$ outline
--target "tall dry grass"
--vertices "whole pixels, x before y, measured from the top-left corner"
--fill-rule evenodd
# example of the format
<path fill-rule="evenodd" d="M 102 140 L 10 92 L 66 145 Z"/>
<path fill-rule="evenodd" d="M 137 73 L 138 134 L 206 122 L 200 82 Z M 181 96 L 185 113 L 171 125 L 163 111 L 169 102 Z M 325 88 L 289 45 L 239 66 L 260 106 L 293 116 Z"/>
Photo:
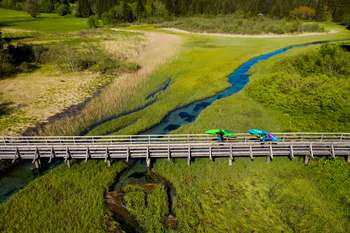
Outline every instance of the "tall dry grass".
<path fill-rule="evenodd" d="M 159 67 L 159 65 L 163 64 L 176 54 L 182 41 L 180 37 L 173 35 L 162 33 L 145 32 L 145 39 L 146 43 L 141 53 L 135 53 L 136 56 L 130 58 L 130 61 L 138 63 L 141 67 L 137 72 L 123 74 L 102 90 L 100 94 L 91 100 L 79 113 L 72 116 L 64 117 L 51 123 L 39 131 L 39 135 L 77 135 L 90 125 L 94 124 L 95 122 L 111 115 L 115 115 L 123 112 L 129 110 L 131 105 L 135 105 L 140 104 L 141 99 L 138 92 L 147 83 L 147 77 Z M 116 51 L 115 47 L 111 47 L 110 51 Z"/>

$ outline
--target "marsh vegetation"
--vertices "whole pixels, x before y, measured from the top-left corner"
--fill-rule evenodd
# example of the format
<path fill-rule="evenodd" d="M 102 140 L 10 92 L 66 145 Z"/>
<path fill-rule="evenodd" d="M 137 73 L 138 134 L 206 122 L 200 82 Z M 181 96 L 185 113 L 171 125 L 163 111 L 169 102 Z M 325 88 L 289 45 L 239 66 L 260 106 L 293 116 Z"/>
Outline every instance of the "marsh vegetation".
<path fill-rule="evenodd" d="M 90 161 L 86 163 L 75 164 L 70 168 L 61 166 L 49 171 L 44 175 L 32 182 L 5 203 L 0 203 L 0 231 L 5 232 L 107 232 L 110 217 L 107 212 L 104 202 L 104 193 L 113 182 L 115 177 L 125 166 L 118 162 L 108 169 L 103 162 Z"/>
<path fill-rule="evenodd" d="M 338 132 L 342 131 L 346 132 L 350 130 L 350 101 L 348 93 L 350 92 L 350 54 L 339 46 L 340 45 L 324 45 L 318 48 L 303 54 L 293 56 L 284 60 L 271 63 L 267 62 L 256 67 L 253 72 L 252 81 L 247 89 L 248 95 L 256 101 L 269 108 L 290 116 L 292 131 L 306 130 L 311 131 L 333 131 Z"/>
<path fill-rule="evenodd" d="M 17 50 L 29 45 L 34 55 L 32 60 L 22 61 L 0 79 L 1 99 L 0 132 L 18 134 L 28 125 L 33 125 L 101 90 L 87 105 L 72 115 L 65 115 L 34 132 L 43 135 L 114 134 L 137 134 L 160 122 L 171 111 L 194 101 L 214 95 L 228 87 L 227 76 L 240 65 L 253 57 L 292 45 L 318 41 L 349 39 L 349 32 L 334 23 L 321 21 L 333 19 L 339 22 L 345 19 L 347 5 L 338 0 L 335 5 L 319 8 L 311 1 L 307 16 L 303 17 L 294 4 L 277 5 L 273 8 L 248 8 L 255 5 L 253 0 L 241 1 L 235 9 L 227 7 L 231 1 L 205 1 L 199 6 L 195 0 L 185 8 L 184 1 L 149 1 L 142 7 L 143 1 L 126 1 L 115 6 L 97 8 L 107 1 L 94 1 L 94 8 L 91 1 L 77 1 L 81 5 L 63 4 L 43 9 L 33 19 L 25 12 L 0 9 L 0 20 L 3 37 L 12 39 L 5 43 L 2 51 L 7 57 L 9 43 Z M 165 225 L 164 217 L 168 211 L 166 190 L 160 183 L 152 186 L 129 185 L 125 188 L 124 205 L 145 232 L 249 232 L 253 231 L 296 232 L 345 232 L 349 227 L 349 166 L 339 160 L 315 160 L 306 168 L 298 161 L 274 160 L 269 166 L 259 160 L 252 162 L 238 159 L 233 167 L 227 167 L 227 161 L 218 161 L 196 160 L 190 168 L 182 161 L 167 162 L 161 161 L 155 163 L 153 170 L 173 183 L 176 190 L 173 205 L 178 223 L 176 230 Z M 219 100 L 202 112 L 196 122 L 179 128 L 176 132 L 200 133 L 209 128 L 230 128 L 237 131 L 245 131 L 250 127 L 262 127 L 272 131 L 311 130 L 330 131 L 349 130 L 349 54 L 336 45 L 327 45 L 296 49 L 257 65 L 251 72 L 251 81 L 241 93 Z M 112 221 L 103 199 L 104 194 L 124 165 L 116 163 L 109 169 L 101 162 L 75 163 L 70 169 L 59 166 L 33 181 L 6 202 L 0 204 L 0 232 L 104 232 L 118 229 L 118 223 Z M 196 31 L 239 33 L 243 34 L 316 32 L 331 31 L 335 33 L 313 34 L 307 36 L 249 37 L 213 37 L 197 34 L 165 33 L 158 25 Z M 89 20 L 100 28 L 102 21 L 108 24 L 124 24 L 131 18 L 137 22 L 156 22 L 156 26 L 133 26 L 126 28 L 140 31 L 132 32 L 102 28 L 87 30 Z M 57 10 L 66 17 L 44 13 Z M 219 6 L 216 12 L 210 11 L 214 2 Z M 35 65 L 35 69 L 25 69 L 27 63 Z M 243 16 L 238 10 L 246 11 Z"/>

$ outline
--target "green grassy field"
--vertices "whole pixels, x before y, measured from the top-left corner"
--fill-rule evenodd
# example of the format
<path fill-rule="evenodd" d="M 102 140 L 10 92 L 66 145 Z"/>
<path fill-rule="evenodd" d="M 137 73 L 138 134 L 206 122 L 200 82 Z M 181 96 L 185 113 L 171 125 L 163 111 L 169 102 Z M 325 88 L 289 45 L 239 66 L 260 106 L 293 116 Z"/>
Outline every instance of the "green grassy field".
<path fill-rule="evenodd" d="M 340 28 L 335 27 L 342 32 L 335 34 L 330 34 L 319 36 L 314 36 L 278 38 L 229 38 L 194 36 L 189 36 L 180 56 L 168 65 L 162 67 L 150 77 L 150 81 L 130 100 L 130 108 L 141 105 L 146 102 L 145 97 L 168 79 L 171 79 L 171 85 L 167 90 L 157 96 L 157 101 L 146 109 L 105 123 L 94 129 L 90 134 L 102 134 L 115 131 L 115 134 L 133 134 L 141 132 L 158 123 L 169 111 L 186 104 L 212 95 L 228 87 L 227 76 L 241 64 L 253 57 L 291 45 L 305 43 L 313 41 L 338 39 L 350 37 L 350 33 Z M 206 109 L 194 123 L 180 128 L 177 132 L 201 133 L 207 128 L 218 127 L 227 127 L 244 131 L 253 126 L 270 127 L 274 130 L 286 129 L 285 125 L 288 120 L 284 115 L 272 110 L 267 110 L 259 103 L 249 100 L 243 93 L 226 98 L 215 103 Z M 246 115 L 254 117 L 242 124 L 235 120 L 247 120 Z M 232 100 L 237 104 L 237 108 L 232 108 Z M 231 116 L 234 111 L 236 117 Z M 259 112 L 254 111 L 255 107 Z"/>
<path fill-rule="evenodd" d="M 10 27 L 16 29 L 21 29 L 33 31 L 48 32 L 66 32 L 79 31 L 88 28 L 87 19 L 70 16 L 65 16 L 63 17 L 56 14 L 41 13 L 37 18 L 32 18 L 30 15 L 23 11 L 19 11 L 0 8 L 0 27 Z"/>
<path fill-rule="evenodd" d="M 32 182 L 5 203 L 0 203 L 0 231 L 8 233 L 15 232 L 106 232 L 108 214 L 104 202 L 104 193 L 114 180 L 115 176 L 126 166 L 120 163 L 116 163 L 108 169 L 103 162 L 90 161 L 87 163 L 74 164 L 70 169 L 65 166 L 61 166 L 49 171 L 44 175 Z"/>
<path fill-rule="evenodd" d="M 228 166 L 226 159 L 219 159 L 214 162 L 203 159 L 195 160 L 193 164 L 189 167 L 183 159 L 172 163 L 167 161 L 158 161 L 155 165 L 155 171 L 166 178 L 174 185 L 176 192 L 174 207 L 178 222 L 178 232 L 185 232 L 330 232 L 346 232 L 349 228 L 350 198 L 349 182 L 350 168 L 343 160 L 325 160 L 313 161 L 310 167 L 305 167 L 301 161 L 292 161 L 282 158 L 277 158 L 270 164 L 266 164 L 263 159 L 257 159 L 253 162 L 243 159 L 235 161 L 232 167 Z"/>
<path fill-rule="evenodd" d="M 185 132 L 198 132 L 203 129 L 203 125 L 208 125 L 207 128 L 223 128 L 228 127 L 233 130 L 240 132 L 246 132 L 250 127 L 265 128 L 274 131 L 343 131 L 347 132 L 349 130 L 346 116 L 347 106 L 346 96 L 341 98 L 341 90 L 348 91 L 348 82 L 343 78 L 334 78 L 320 77 L 320 74 L 316 74 L 318 84 L 307 84 L 302 80 L 311 80 L 297 76 L 293 78 L 300 80 L 298 88 L 307 88 L 307 86 L 314 85 L 310 91 L 302 91 L 306 95 L 295 97 L 281 96 L 280 87 L 273 89 L 274 83 L 278 83 L 278 77 L 285 78 L 292 73 L 285 64 L 290 60 L 295 60 L 304 55 L 315 53 L 320 46 L 316 45 L 310 47 L 294 49 L 256 65 L 252 71 L 251 81 L 244 90 L 237 94 L 222 100 L 218 101 L 204 111 L 193 124 L 179 128 L 176 132 L 180 133 Z M 283 107 L 273 107 L 273 96 L 281 100 L 301 100 L 298 105 L 305 104 L 309 104 L 310 106 L 296 112 L 287 111 L 293 108 L 291 103 L 285 103 Z M 318 98 L 320 102 L 323 97 L 327 99 L 333 99 L 331 104 L 335 109 L 324 107 L 323 112 L 320 112 L 321 107 L 318 105 L 319 101 L 307 99 L 318 96 L 309 92 L 313 91 L 320 94 Z M 264 91 L 273 95 L 267 98 L 262 98 L 256 97 L 262 88 L 263 84 L 265 87 Z M 326 90 L 321 90 L 321 83 L 329 85 L 327 91 L 338 89 L 338 94 L 326 94 Z M 341 115 L 345 120 L 336 120 L 335 116 L 344 111 Z M 343 103 L 336 105 L 334 101 L 338 96 Z M 312 108 L 316 108 L 319 110 L 312 112 Z M 323 101 L 323 105 L 326 106 L 327 101 Z M 310 67 L 311 72 L 317 72 L 311 70 L 315 67 Z M 282 81 L 283 84 L 288 81 Z M 288 94 L 292 96 L 293 92 Z M 281 70 L 283 72 L 278 74 Z"/>
<path fill-rule="evenodd" d="M 341 161 L 328 161 L 312 162 L 310 167 L 304 167 L 300 161 L 291 162 L 283 159 L 276 159 L 269 166 L 259 159 L 252 163 L 246 160 L 238 160 L 233 167 L 228 167 L 226 159 L 213 162 L 205 160 L 196 160 L 190 168 L 183 160 L 170 163 L 161 160 L 155 164 L 155 170 L 174 184 L 177 191 L 174 203 L 174 207 L 178 220 L 178 232 L 260 232 L 345 232 L 349 227 L 349 167 Z M 348 32 L 331 23 L 330 28 L 335 28 L 341 32 L 334 34 L 287 38 L 225 38 L 190 35 L 182 35 L 186 40 L 181 52 L 173 61 L 161 67 L 139 89 L 132 89 L 133 93 L 120 110 L 129 110 L 147 103 L 145 98 L 170 78 L 171 86 L 156 97 L 156 102 L 144 110 L 106 123 L 94 129 L 90 134 L 103 134 L 114 129 L 116 134 L 137 133 L 144 130 L 157 123 L 170 111 L 191 102 L 214 94 L 228 87 L 227 76 L 242 63 L 255 56 L 294 44 L 300 44 L 313 41 L 350 38 Z M 119 163 L 107 169 L 104 164 L 92 162 L 85 164 L 76 164 L 70 169 L 60 167 L 35 180 L 5 203 L 0 204 L 0 232 L 107 232 L 106 217 L 106 209 L 102 194 L 122 167 Z M 243 91 L 237 95 L 220 100 L 207 108 L 193 124 L 182 127 L 177 132 L 202 133 L 206 128 L 219 127 L 230 128 L 239 131 L 244 131 L 253 126 L 267 128 L 275 131 L 290 129 L 290 117 L 277 109 L 269 108 Z M 158 187 L 145 198 L 144 191 L 137 187 L 130 187 L 126 196 L 127 207 L 147 232 L 157 232 L 168 231 L 162 223 L 165 210 L 165 193 L 163 187 Z M 27 20 L 25 13 L 11 20 L 14 11 L 1 10 L 4 23 L 15 29 L 37 30 L 47 32 L 51 30 L 64 32 L 77 29 L 79 25 L 83 26 L 81 19 L 77 19 L 75 26 L 51 26 L 56 16 L 51 15 L 35 21 Z M 307 49 L 294 49 L 285 57 L 297 54 Z M 107 106 L 97 100 L 96 105 Z M 79 130 L 72 126 L 71 133 Z M 258 67 L 256 72 L 265 67 Z M 22 21 L 16 19 L 23 17 Z"/>

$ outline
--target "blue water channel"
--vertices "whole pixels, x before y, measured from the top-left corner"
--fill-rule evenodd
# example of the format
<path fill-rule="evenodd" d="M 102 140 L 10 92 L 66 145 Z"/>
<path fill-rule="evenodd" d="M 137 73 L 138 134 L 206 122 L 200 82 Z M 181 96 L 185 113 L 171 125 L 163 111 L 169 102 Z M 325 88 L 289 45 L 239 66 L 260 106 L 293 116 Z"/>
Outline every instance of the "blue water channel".
<path fill-rule="evenodd" d="M 231 85 L 230 87 L 224 90 L 219 92 L 213 96 L 191 103 L 187 105 L 174 110 L 167 115 L 162 119 L 160 123 L 141 133 L 143 134 L 166 134 L 177 129 L 182 126 L 188 124 L 192 122 L 198 117 L 201 112 L 216 101 L 232 95 L 238 92 L 244 88 L 249 81 L 249 72 L 250 68 L 259 62 L 266 60 L 272 57 L 283 53 L 293 48 L 298 48 L 316 44 L 327 43 L 325 42 L 313 42 L 308 44 L 290 46 L 285 48 L 280 49 L 270 53 L 255 57 L 249 60 L 236 69 L 233 73 L 228 76 L 228 80 Z"/>
<path fill-rule="evenodd" d="M 326 43 L 326 41 L 322 42 L 316 42 L 300 45 L 291 46 L 253 58 L 243 64 L 230 75 L 228 77 L 228 81 L 230 82 L 231 86 L 211 97 L 206 98 L 202 100 L 194 102 L 170 112 L 167 116 L 165 116 L 161 122 L 142 133 L 143 134 L 166 134 L 194 121 L 203 110 L 216 101 L 234 94 L 244 88 L 249 81 L 249 69 L 254 65 L 261 61 L 266 60 L 272 57 L 283 53 L 291 49 L 315 44 Z M 0 178 L 0 203 L 8 199 L 8 198 L 21 189 L 32 180 L 38 177 L 31 170 L 31 164 L 27 162 L 23 165 L 19 165 L 6 174 L 2 175 Z"/>

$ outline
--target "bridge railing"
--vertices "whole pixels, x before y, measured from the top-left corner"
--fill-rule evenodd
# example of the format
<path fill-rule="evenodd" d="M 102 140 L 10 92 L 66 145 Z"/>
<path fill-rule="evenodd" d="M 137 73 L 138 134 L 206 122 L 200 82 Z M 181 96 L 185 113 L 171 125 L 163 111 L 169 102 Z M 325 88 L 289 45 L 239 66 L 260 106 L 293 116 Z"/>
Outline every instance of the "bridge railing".
<path fill-rule="evenodd" d="M 6 136 L 0 137 L 0 145 L 56 145 L 95 144 L 153 144 L 186 143 L 191 143 L 212 142 L 216 141 L 215 136 L 204 134 L 170 134 L 166 135 L 124 135 L 102 136 L 16 136 Z M 303 133 L 297 132 L 299 133 L 273 133 L 280 138 L 282 142 L 288 142 L 292 141 L 297 142 L 335 142 L 350 141 L 350 133 Z M 245 133 L 239 133 L 236 138 L 227 139 L 228 142 L 237 143 L 247 143 L 260 141 L 256 137 Z"/>
<path fill-rule="evenodd" d="M 0 146 L 0 159 L 29 159 L 34 161 L 39 159 L 48 158 L 59 158 L 67 160 L 72 159 L 123 159 L 127 160 L 132 159 L 144 159 L 148 160 L 152 158 L 186 158 L 207 157 L 211 159 L 218 157 L 227 157 L 232 160 L 235 157 L 248 157 L 252 159 L 265 156 L 271 160 L 275 156 L 288 156 L 292 158 L 295 156 L 305 156 L 311 159 L 317 156 L 329 156 L 334 158 L 337 156 L 345 156 L 349 161 L 350 151 L 350 143 L 346 142 L 319 142 L 315 143 L 295 142 L 283 142 L 276 144 L 240 143 L 219 143 L 174 144 L 165 145 L 163 144 L 151 144 L 147 145 L 143 144 L 125 145 L 70 145 L 72 146 L 58 145 L 51 146 L 47 145 L 35 146 L 34 145 Z"/>

